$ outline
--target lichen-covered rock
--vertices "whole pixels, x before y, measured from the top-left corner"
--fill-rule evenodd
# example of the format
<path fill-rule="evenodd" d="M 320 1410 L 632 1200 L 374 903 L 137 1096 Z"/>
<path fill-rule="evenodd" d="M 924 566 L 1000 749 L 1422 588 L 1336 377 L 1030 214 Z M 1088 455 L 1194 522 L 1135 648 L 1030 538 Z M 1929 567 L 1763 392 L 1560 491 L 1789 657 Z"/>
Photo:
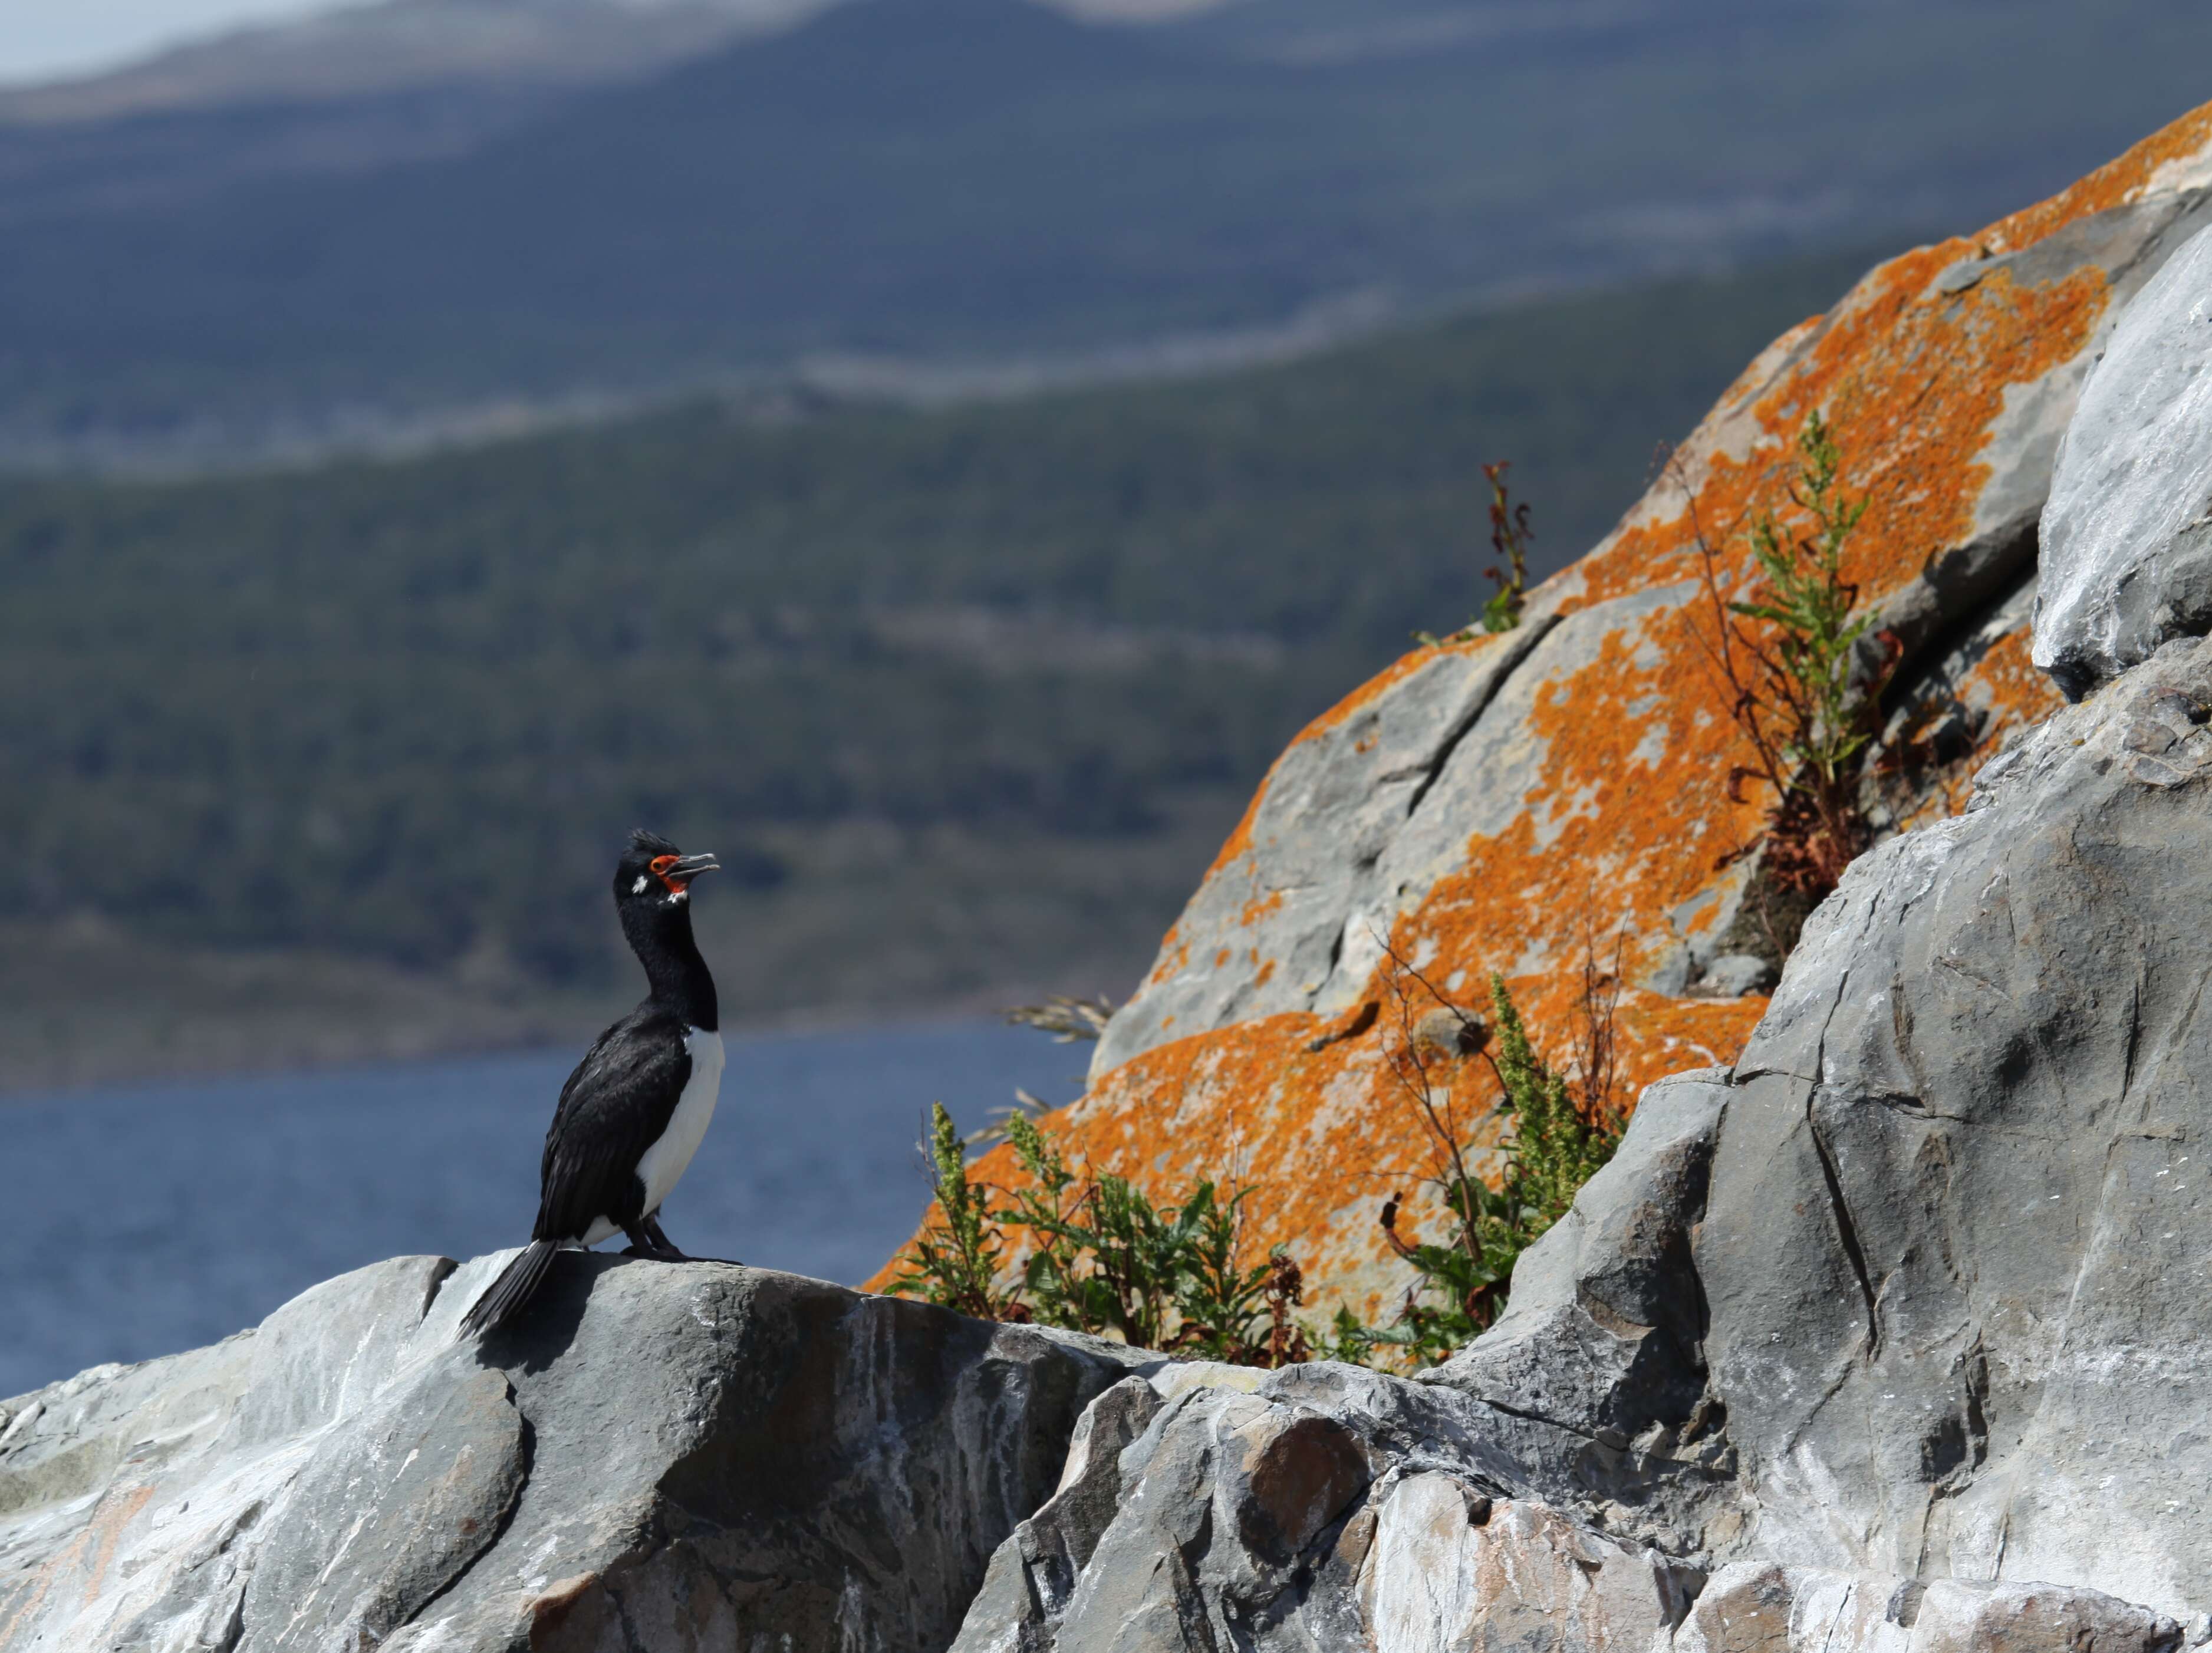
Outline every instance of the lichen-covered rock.
<path fill-rule="evenodd" d="M 2212 1525 L 2202 1512 L 2212 1439 L 2201 1398 L 2212 1363 L 2212 1231 L 2197 1220 L 2212 1034 L 2197 1008 L 2212 963 L 2201 886 L 2212 858 L 2212 642 L 2171 641 L 2082 706 L 2028 700 L 2003 754 L 1891 817 L 1905 831 L 1861 859 L 1814 917 L 1739 1059 L 1652 1085 L 1616 1158 L 1518 1267 L 1507 1315 L 1484 1337 L 1419 1384 L 1321 1365 L 1176 1396 L 1114 1461 L 1120 1504 L 1076 1544 L 1010 1545 L 962 1632 L 965 1649 L 1626 1648 L 1695 1653 L 1943 1653 L 2020 1649 L 2171 1653 L 2212 1626 Z M 1364 1000 L 1316 991 L 1317 1014 L 1285 1012 L 1188 1041 L 1182 1088 L 1149 1092 L 1152 1128 L 1202 1129 L 1209 1106 L 1236 1104 L 1245 1138 L 1297 1093 L 1279 1071 L 1316 1056 L 1335 1062 L 1304 1127 L 1328 1143 L 1373 1096 L 1352 1081 Z M 1459 793 L 1459 817 L 1495 835 L 1504 803 L 1475 787 L 1508 760 L 1517 684 L 1556 651 L 1590 647 L 1584 611 L 1559 605 L 1520 664 L 1453 703 L 1480 708 L 1413 789 L 1435 797 L 1462 751 L 1485 752 Z M 1927 650 L 1905 694 L 1962 703 L 1993 658 L 2020 666 L 2029 582 L 2010 577 Z M 1401 824 L 1376 853 L 1370 890 L 1432 889 L 1394 919 L 1400 949 L 1435 977 L 1458 955 L 1410 945 L 1452 873 L 1435 823 Z M 1288 1440 L 1311 1441 L 1297 1483 L 1320 1490 L 1294 1543 L 1258 1545 L 1248 1466 Z M 1160 1082 L 1172 1039 L 1111 1067 L 1074 1120 L 1098 1152 L 1134 1074 Z M 2195 197 L 2156 214 L 2075 226 L 2083 243 L 2145 250 L 2204 210 Z M 1030 1557 L 1091 1555 L 1038 1589 Z M 2028 253 L 2047 260 L 2067 233 L 2052 217 Z M 1335 972 L 1353 952 L 1349 930 L 1328 956 Z M 1124 1118 L 1124 1146 L 1160 1139 Z"/>
<path fill-rule="evenodd" d="M 1082 1408 L 1127 1369 L 1115 1351 L 760 1270 L 564 1256 L 523 1328 L 480 1347 L 454 1341 L 458 1316 L 501 1261 L 403 1258 L 325 1284 L 225 1344 L 133 1368 L 100 1368 L 15 1403 L 0 1455 L 0 1649 L 463 1653 L 520 1648 L 641 1653 L 739 1646 L 933 1652 L 948 1644 L 996 1545 L 1052 1492 Z"/>
<path fill-rule="evenodd" d="M 1620 944 L 1626 981 L 1616 1024 L 1626 1085 L 1732 1059 L 1765 1008 L 1758 992 L 1775 949 L 1745 901 L 1749 864 L 1729 856 L 1758 830 L 1763 799 L 1729 787 L 1736 739 L 1701 644 L 1701 535 L 1730 594 L 1753 578 L 1743 525 L 1784 500 L 1805 416 L 1820 407 L 1840 437 L 1849 489 L 1870 500 L 1844 568 L 1900 649 L 1899 720 L 1875 803 L 1878 819 L 1900 828 L 1948 813 L 1976 769 L 2061 701 L 2027 656 L 2036 529 L 2059 443 L 2106 322 L 2212 213 L 2212 107 L 2191 114 L 2059 196 L 1968 236 L 1914 250 L 1875 269 L 1829 312 L 1787 334 L 1749 367 L 1613 535 L 1534 593 L 1520 629 L 1413 653 L 1316 720 L 1283 755 L 1164 944 L 1156 968 L 1100 1041 L 1087 1093 L 1058 1123 L 1095 1160 L 1165 1192 L 1197 1174 L 1266 1166 L 1255 1238 L 1291 1244 L 1316 1304 L 1385 1316 L 1406 1279 L 1376 1223 L 1384 1197 L 1404 1192 L 1417 1230 L 1432 1218 L 1415 1185 L 1431 1169 L 1419 1120 L 1386 1051 L 1399 1035 L 1392 951 L 1450 995 L 1480 1006 L 1491 970 L 1504 972 L 1540 1046 L 1560 1052 L 1574 1039 L 1582 963 Z M 1495 1094 L 1486 1063 L 1443 1054 L 1430 1079 L 1479 1120 Z"/>
<path fill-rule="evenodd" d="M 2033 659 L 2076 696 L 2147 658 L 2166 641 L 2212 630 L 2212 231 L 2200 231 L 2122 311 L 2066 433 L 2041 526 L 2043 580 L 2035 620 Z"/>

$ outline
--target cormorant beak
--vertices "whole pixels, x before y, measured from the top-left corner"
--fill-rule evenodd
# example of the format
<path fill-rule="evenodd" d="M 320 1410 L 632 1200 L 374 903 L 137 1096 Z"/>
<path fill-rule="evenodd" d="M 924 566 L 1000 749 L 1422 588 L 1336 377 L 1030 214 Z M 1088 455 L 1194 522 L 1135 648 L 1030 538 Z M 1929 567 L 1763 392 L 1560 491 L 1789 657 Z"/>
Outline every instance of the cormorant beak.
<path fill-rule="evenodd" d="M 711 853 L 688 856 L 659 858 L 653 865 L 653 872 L 672 891 L 683 891 L 693 878 L 703 872 L 720 870 L 719 863 Z"/>

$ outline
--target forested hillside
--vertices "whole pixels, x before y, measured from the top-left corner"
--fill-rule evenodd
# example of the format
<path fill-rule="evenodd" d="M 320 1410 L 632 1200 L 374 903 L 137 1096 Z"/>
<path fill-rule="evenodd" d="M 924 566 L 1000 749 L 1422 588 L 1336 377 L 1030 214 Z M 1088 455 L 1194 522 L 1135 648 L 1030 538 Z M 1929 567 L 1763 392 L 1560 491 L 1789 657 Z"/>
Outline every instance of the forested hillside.
<path fill-rule="evenodd" d="M 702 404 L 633 423 L 410 461 L 156 485 L 17 481 L 0 487 L 0 827 L 16 852 L 0 872 L 0 921 L 51 922 L 89 909 L 166 943 L 328 951 L 538 992 L 603 992 L 626 981 L 603 905 L 609 845 L 637 822 L 720 853 L 732 870 L 702 902 L 738 1010 L 944 1003 L 988 988 L 1126 987 L 1286 735 L 1424 629 L 1450 629 L 1478 606 L 1486 544 L 1479 462 L 1510 457 L 1549 562 L 1581 551 L 1641 488 L 1659 441 L 1685 430 L 1740 363 L 1775 332 L 1831 301 L 1865 258 L 1858 253 L 1728 282 L 1681 284 L 1455 320 L 1289 367 L 1178 386 L 1108 391 L 934 413 L 849 414 L 763 426 Z"/>

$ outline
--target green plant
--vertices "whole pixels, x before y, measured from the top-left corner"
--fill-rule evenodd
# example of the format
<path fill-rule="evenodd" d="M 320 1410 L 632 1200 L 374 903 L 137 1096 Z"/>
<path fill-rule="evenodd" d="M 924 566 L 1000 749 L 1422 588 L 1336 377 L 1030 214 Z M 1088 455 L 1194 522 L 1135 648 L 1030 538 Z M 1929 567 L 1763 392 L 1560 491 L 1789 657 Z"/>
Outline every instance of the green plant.
<path fill-rule="evenodd" d="M 1486 576 L 1497 583 L 1498 589 L 1486 602 L 1480 619 L 1485 631 L 1494 634 L 1510 631 L 1520 624 L 1528 579 L 1527 550 L 1534 537 L 1529 526 L 1530 507 L 1525 502 L 1512 506 L 1504 478 L 1510 462 L 1486 463 L 1481 467 L 1492 493 L 1489 510 L 1492 544 L 1503 562 L 1485 570 Z"/>
<path fill-rule="evenodd" d="M 1501 561 L 1483 571 L 1497 586 L 1476 620 L 1444 640 L 1424 630 L 1411 634 L 1423 646 L 1434 647 L 1443 641 L 1464 641 L 1476 636 L 1477 630 L 1493 635 L 1510 631 L 1519 625 L 1524 606 L 1528 577 L 1528 548 L 1534 537 L 1529 525 L 1530 507 L 1526 502 L 1513 504 L 1504 477 L 1510 462 L 1485 463 L 1481 468 L 1492 495 L 1488 507 L 1491 542 Z"/>
<path fill-rule="evenodd" d="M 1431 1147 L 1431 1170 L 1425 1180 L 1444 1208 L 1451 1232 L 1441 1243 L 1410 1237 L 1400 1229 L 1402 1196 L 1386 1200 L 1380 1219 L 1385 1239 L 1419 1276 L 1393 1325 L 1372 1328 L 1340 1309 L 1327 1340 L 1330 1354 L 1367 1362 L 1386 1348 L 1413 1366 L 1437 1364 L 1485 1330 L 1503 1310 L 1516 1259 L 1567 1211 L 1578 1190 L 1613 1157 L 1626 1123 L 1613 1097 L 1616 1079 L 1613 1024 L 1619 988 L 1618 957 L 1611 972 L 1600 969 L 1593 949 L 1586 947 L 1582 996 L 1583 1027 L 1573 1080 L 1547 1066 L 1534 1048 L 1501 975 L 1491 976 L 1492 1023 L 1486 1024 L 1452 1003 L 1386 943 L 1400 1035 L 1389 1052 L 1390 1070 L 1415 1109 Z M 1498 1085 L 1496 1110 L 1509 1124 L 1499 1184 L 1494 1190 L 1472 1170 L 1468 1126 L 1432 1069 L 1434 1042 L 1414 1014 L 1409 979 L 1457 1026 L 1462 1053 L 1483 1056 Z"/>
<path fill-rule="evenodd" d="M 1303 1358 L 1303 1340 L 1288 1325 L 1286 1308 L 1298 1300 L 1303 1285 L 1297 1267 L 1278 1249 L 1257 1264 L 1240 1265 L 1243 1207 L 1254 1191 L 1248 1186 L 1224 1194 L 1213 1179 L 1200 1178 L 1177 1203 L 1156 1206 L 1142 1189 L 1119 1176 L 1100 1175 L 1080 1188 L 1054 1141 L 1032 1121 L 1018 1115 L 1008 1121 L 1008 1135 L 1029 1181 L 997 1216 L 1027 1231 L 1033 1241 L 1022 1279 L 1034 1314 L 1043 1322 L 1119 1336 L 1133 1345 L 1246 1364 L 1283 1364 L 1285 1357 Z"/>
<path fill-rule="evenodd" d="M 1761 585 L 1747 599 L 1729 599 L 1722 590 L 1718 555 L 1691 510 L 1701 558 L 1711 630 L 1697 634 L 1728 695 L 1729 713 L 1753 757 L 1729 772 L 1729 797 L 1740 802 L 1746 781 L 1762 781 L 1772 794 L 1765 827 L 1757 837 L 1723 857 L 1723 864 L 1764 846 L 1765 875 L 1777 889 L 1816 898 L 1832 888 L 1872 835 L 1860 801 L 1862 772 L 1874 734 L 1881 699 L 1900 651 L 1894 638 L 1883 632 L 1871 669 L 1862 657 L 1872 617 L 1853 615 L 1859 592 L 1841 573 L 1845 544 L 1868 508 L 1866 497 L 1849 497 L 1842 482 L 1842 452 L 1825 416 L 1815 409 L 1799 434 L 1796 477 L 1787 492 L 1798 520 L 1789 525 L 1771 511 L 1753 516 L 1749 538 Z"/>
<path fill-rule="evenodd" d="M 1159 1206 L 1129 1180 L 1109 1174 L 1078 1177 L 1049 1134 L 1022 1112 L 1008 1115 L 1004 1129 L 1027 1180 L 1009 1191 L 969 1182 L 958 1137 L 942 1107 L 936 1110 L 931 1155 L 933 1181 L 943 1216 L 918 1238 L 894 1291 L 909 1291 L 979 1317 L 1024 1320 L 1119 1338 L 1134 1346 L 1248 1364 L 1278 1365 L 1307 1358 L 1305 1337 L 1288 1315 L 1303 1297 L 1301 1271 L 1279 1247 L 1254 1265 L 1243 1264 L 1243 1211 L 1250 1187 L 1224 1193 L 1213 1179 L 1201 1178 L 1176 1202 Z M 1028 1249 L 1011 1288 L 998 1284 L 1013 1246 L 1010 1229 L 1026 1239 Z"/>
<path fill-rule="evenodd" d="M 958 1312 L 987 1320 L 1025 1319 L 1025 1315 L 1010 1312 L 1021 1305 L 996 1288 L 1001 1245 L 988 1185 L 969 1180 L 963 1145 L 945 1106 L 933 1103 L 931 1132 L 924 1151 L 937 1209 L 902 1261 L 907 1271 L 891 1284 L 893 1291 L 917 1296 Z"/>

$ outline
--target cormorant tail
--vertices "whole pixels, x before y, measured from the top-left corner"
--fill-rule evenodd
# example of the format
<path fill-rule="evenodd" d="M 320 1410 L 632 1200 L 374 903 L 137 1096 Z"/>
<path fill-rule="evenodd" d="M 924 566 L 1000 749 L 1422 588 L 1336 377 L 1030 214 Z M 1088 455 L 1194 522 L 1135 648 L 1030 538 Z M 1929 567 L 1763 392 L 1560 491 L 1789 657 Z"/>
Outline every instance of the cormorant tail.
<path fill-rule="evenodd" d="M 506 1326 L 525 1308 L 539 1288 L 560 1247 L 553 1241 L 534 1240 L 510 1261 L 484 1293 L 477 1300 L 460 1322 L 459 1337 L 464 1340 Z"/>

